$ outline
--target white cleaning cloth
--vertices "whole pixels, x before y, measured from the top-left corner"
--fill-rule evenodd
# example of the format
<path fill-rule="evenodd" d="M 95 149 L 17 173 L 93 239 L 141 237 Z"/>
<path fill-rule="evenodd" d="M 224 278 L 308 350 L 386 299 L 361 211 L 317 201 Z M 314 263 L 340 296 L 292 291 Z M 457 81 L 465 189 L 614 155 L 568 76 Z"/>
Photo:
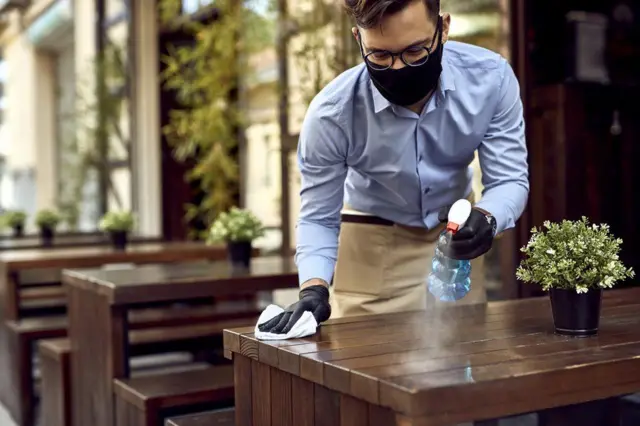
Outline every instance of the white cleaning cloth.
<path fill-rule="evenodd" d="M 300 318 L 287 334 L 278 334 L 259 331 L 258 326 L 270 320 L 284 311 L 284 309 L 276 305 L 270 304 L 261 314 L 254 329 L 255 337 L 259 340 L 281 340 L 306 337 L 315 333 L 318 325 L 312 313 L 308 311 L 305 311 Z"/>

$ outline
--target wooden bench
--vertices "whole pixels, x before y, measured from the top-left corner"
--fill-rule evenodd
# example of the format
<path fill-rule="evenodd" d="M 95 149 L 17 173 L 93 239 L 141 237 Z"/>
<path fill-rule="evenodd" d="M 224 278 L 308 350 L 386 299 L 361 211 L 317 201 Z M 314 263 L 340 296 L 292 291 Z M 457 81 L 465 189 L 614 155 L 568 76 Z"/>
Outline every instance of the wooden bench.
<path fill-rule="evenodd" d="M 220 410 L 195 414 L 168 419 L 165 426 L 235 426 L 235 409 L 226 409 L 224 410 Z"/>
<path fill-rule="evenodd" d="M 66 313 L 66 295 L 62 286 L 58 283 L 38 286 L 26 287 L 20 289 L 19 314 L 19 319 L 40 316 L 62 315 Z"/>
<path fill-rule="evenodd" d="M 260 313 L 255 309 L 251 309 L 252 304 L 245 304 L 244 311 L 239 303 L 233 304 L 224 304 L 214 309 L 210 307 L 191 307 L 172 310 L 151 309 L 131 312 L 129 316 L 132 322 L 130 336 L 132 355 L 137 355 L 182 350 L 191 350 L 203 346 L 203 340 L 220 336 L 223 329 L 235 324 L 253 324 Z M 71 383 L 70 364 L 71 360 L 70 343 L 68 338 L 41 340 L 38 345 L 41 362 L 41 409 L 42 417 L 47 419 L 48 426 L 71 426 Z M 208 322 L 195 323 L 199 320 Z"/>
<path fill-rule="evenodd" d="M 51 412 L 52 417 L 63 411 L 68 397 L 63 394 L 70 387 L 69 368 L 69 344 L 60 344 L 55 350 L 45 347 L 44 354 L 50 368 L 42 374 L 51 376 L 43 393 L 37 392 L 33 374 L 34 344 L 41 340 L 67 336 L 67 320 L 63 315 L 53 317 L 39 317 L 7 322 L 6 333 L 8 345 L 2 354 L 4 362 L 8 363 L 7 371 L 11 372 L 10 377 L 1 379 L 0 385 L 16 391 L 5 394 L 4 402 L 18 425 L 32 426 L 34 419 L 34 409 L 38 394 L 46 395 L 44 405 L 47 410 L 55 404 L 56 408 Z M 237 326 L 255 323 L 261 309 L 252 301 L 234 301 L 212 306 L 188 306 L 177 308 L 161 308 L 134 310 L 129 313 L 131 328 L 130 337 L 133 355 L 184 350 L 194 351 L 204 346 L 203 341 L 207 339 L 219 341 L 223 328 L 233 324 Z M 49 388 L 64 395 L 49 396 Z"/>
<path fill-rule="evenodd" d="M 46 426 L 71 426 L 71 388 L 70 355 L 71 350 L 70 341 L 66 338 L 42 340 L 38 345 L 41 374 L 41 389 L 40 410 L 42 414 L 41 418 L 46 419 Z"/>
<path fill-rule="evenodd" d="M 114 380 L 126 380 L 137 375 L 127 355 L 132 353 L 132 339 L 126 330 L 131 330 L 129 312 L 142 306 L 173 302 L 177 300 L 193 301 L 213 298 L 217 300 L 230 296 L 247 295 L 284 288 L 299 288 L 298 275 L 292 257 L 274 257 L 254 259 L 249 269 L 231 267 L 227 261 L 200 265 L 150 265 L 128 270 L 111 271 L 99 270 L 65 270 L 63 277 L 69 296 L 69 335 L 73 349 L 71 360 L 73 375 L 73 425 L 111 426 L 115 424 L 115 415 L 114 399 L 107 397 L 114 394 Z M 189 407 L 190 412 L 206 411 Z M 99 351 L 101 356 L 97 361 L 94 354 Z M 100 341 L 94 336 L 105 336 Z M 89 314 L 93 320 L 87 322 Z M 248 325 L 253 327 L 255 319 Z"/>
<path fill-rule="evenodd" d="M 66 319 L 62 317 L 32 318 L 19 321 L 7 321 L 6 326 L 6 337 L 7 347 L 3 348 L 2 361 L 8 364 L 9 377 L 2 377 L 0 385 L 12 391 L 6 393 L 4 403 L 18 425 L 33 425 L 34 418 L 35 391 L 33 377 L 33 343 L 39 340 L 50 338 L 62 337 L 66 335 Z"/>
<path fill-rule="evenodd" d="M 114 379 L 115 407 L 115 426 L 150 426 L 159 425 L 163 419 L 177 415 L 202 411 L 207 408 L 213 409 L 233 406 L 234 386 L 233 367 L 229 365 L 211 367 L 203 370 L 164 374 L 126 379 Z"/>

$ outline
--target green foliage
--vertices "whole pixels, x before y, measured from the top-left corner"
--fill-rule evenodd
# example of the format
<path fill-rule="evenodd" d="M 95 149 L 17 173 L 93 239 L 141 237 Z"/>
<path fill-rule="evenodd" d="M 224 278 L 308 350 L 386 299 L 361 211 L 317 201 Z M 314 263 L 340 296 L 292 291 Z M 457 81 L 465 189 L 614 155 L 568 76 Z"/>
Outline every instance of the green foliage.
<path fill-rule="evenodd" d="M 233 207 L 227 212 L 221 213 L 213 223 L 209 231 L 208 243 L 228 242 L 252 241 L 264 235 L 264 227 L 261 221 L 251 212 L 246 210 Z"/>
<path fill-rule="evenodd" d="M 292 53 L 295 60 L 295 64 L 301 75 L 298 84 L 305 103 L 309 104 L 318 92 L 339 74 L 361 62 L 360 51 L 350 32 L 353 24 L 340 6 L 340 2 L 321 0 L 311 0 L 312 8 L 297 16 L 291 17 L 296 21 L 301 43 Z M 334 41 L 330 43 L 326 42 L 328 38 Z"/>
<path fill-rule="evenodd" d="M 99 229 L 103 231 L 111 232 L 116 231 L 131 231 L 135 224 L 135 217 L 133 213 L 129 211 L 110 211 L 103 216 L 99 224 Z"/>
<path fill-rule="evenodd" d="M 11 210 L 5 212 L 2 216 L 2 222 L 3 226 L 14 227 L 20 226 L 24 226 L 27 216 L 26 212 L 19 210 Z"/>
<path fill-rule="evenodd" d="M 59 213 L 53 210 L 49 209 L 43 209 L 36 214 L 35 221 L 36 225 L 40 227 L 55 229 L 60 222 L 61 221 L 61 217 Z"/>
<path fill-rule="evenodd" d="M 186 219 L 200 218 L 204 223 L 211 223 L 218 213 L 229 209 L 234 203 L 234 197 L 239 177 L 238 165 L 234 155 L 244 122 L 244 115 L 238 104 L 240 86 L 247 67 L 245 61 L 247 53 L 261 49 L 265 42 L 265 37 L 272 37 L 274 27 L 250 9 L 252 0 L 217 0 L 213 4 L 217 13 L 215 21 L 205 24 L 180 17 L 180 2 L 173 0 L 161 0 L 159 4 L 161 20 L 167 25 L 176 26 L 194 36 L 194 42 L 190 45 L 170 46 L 168 53 L 162 59 L 166 66 L 162 78 L 166 88 L 175 92 L 181 108 L 170 111 L 169 122 L 163 130 L 177 160 L 184 162 L 192 161 L 196 164 L 187 174 L 186 179 L 198 183 L 205 195 L 199 204 L 187 206 Z"/>
<path fill-rule="evenodd" d="M 590 224 L 587 218 L 583 217 L 581 221 L 569 221 L 565 220 L 560 223 L 545 222 L 542 230 L 534 227 L 528 244 L 521 249 L 526 256 L 515 273 L 520 280 L 539 284 L 546 292 L 551 288 L 574 289 L 579 293 L 584 293 L 591 289 L 611 288 L 618 281 L 636 276 L 631 268 L 626 269 L 618 257 L 622 240 L 611 235 L 607 224 Z"/>

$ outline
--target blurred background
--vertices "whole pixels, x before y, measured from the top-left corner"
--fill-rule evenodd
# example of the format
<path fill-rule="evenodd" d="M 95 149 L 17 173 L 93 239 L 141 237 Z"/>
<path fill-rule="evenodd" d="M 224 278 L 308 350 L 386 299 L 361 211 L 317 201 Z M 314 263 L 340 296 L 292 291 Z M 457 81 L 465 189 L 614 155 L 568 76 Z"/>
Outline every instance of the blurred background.
<path fill-rule="evenodd" d="M 295 226 L 299 205 L 299 175 L 295 161 L 297 137 L 309 100 L 332 78 L 361 61 L 348 18 L 342 13 L 339 0 L 0 0 L 0 83 L 0 207 L 33 213 L 51 207 L 64 214 L 67 229 L 92 233 L 100 217 L 109 210 L 133 210 L 138 217 L 138 234 L 174 240 L 197 237 L 218 213 L 235 204 L 253 211 L 268 227 L 267 235 L 253 244 L 266 252 L 289 251 L 295 247 Z M 513 272 L 530 227 L 544 220 L 588 216 L 595 221 L 607 221 L 625 241 L 625 256 L 632 267 L 639 242 L 633 213 L 638 106 L 633 95 L 639 76 L 637 1 L 534 2 L 530 0 L 443 0 L 442 9 L 452 14 L 451 38 L 495 50 L 511 61 L 521 83 L 526 113 L 531 179 L 531 199 L 518 228 L 505 234 L 487 257 L 487 274 L 494 297 L 521 297 L 532 291 L 515 281 Z M 476 160 L 475 191 L 482 193 L 481 174 Z"/>

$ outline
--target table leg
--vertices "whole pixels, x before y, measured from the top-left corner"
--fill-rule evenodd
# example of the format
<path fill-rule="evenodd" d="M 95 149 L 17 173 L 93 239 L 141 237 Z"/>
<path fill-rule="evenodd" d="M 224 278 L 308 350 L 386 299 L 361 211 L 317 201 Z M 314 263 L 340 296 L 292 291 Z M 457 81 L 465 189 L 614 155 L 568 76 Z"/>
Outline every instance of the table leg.
<path fill-rule="evenodd" d="M 110 306 L 106 297 L 84 289 L 68 286 L 69 336 L 72 348 L 71 363 L 73 394 L 73 426 L 113 426 L 113 403 L 112 382 L 114 378 L 127 377 L 128 371 L 127 346 L 127 325 L 126 310 Z"/>
<path fill-rule="evenodd" d="M 4 298 L 5 308 L 3 321 L 10 320 L 18 320 L 20 316 L 19 311 L 20 298 L 19 297 L 19 288 L 20 284 L 19 280 L 19 276 L 17 272 L 12 272 L 5 275 L 6 279 L 4 293 Z"/>
<path fill-rule="evenodd" d="M 251 360 L 244 356 L 237 354 L 233 354 L 234 374 L 235 409 L 236 417 L 235 426 L 252 426 L 252 391 Z"/>

